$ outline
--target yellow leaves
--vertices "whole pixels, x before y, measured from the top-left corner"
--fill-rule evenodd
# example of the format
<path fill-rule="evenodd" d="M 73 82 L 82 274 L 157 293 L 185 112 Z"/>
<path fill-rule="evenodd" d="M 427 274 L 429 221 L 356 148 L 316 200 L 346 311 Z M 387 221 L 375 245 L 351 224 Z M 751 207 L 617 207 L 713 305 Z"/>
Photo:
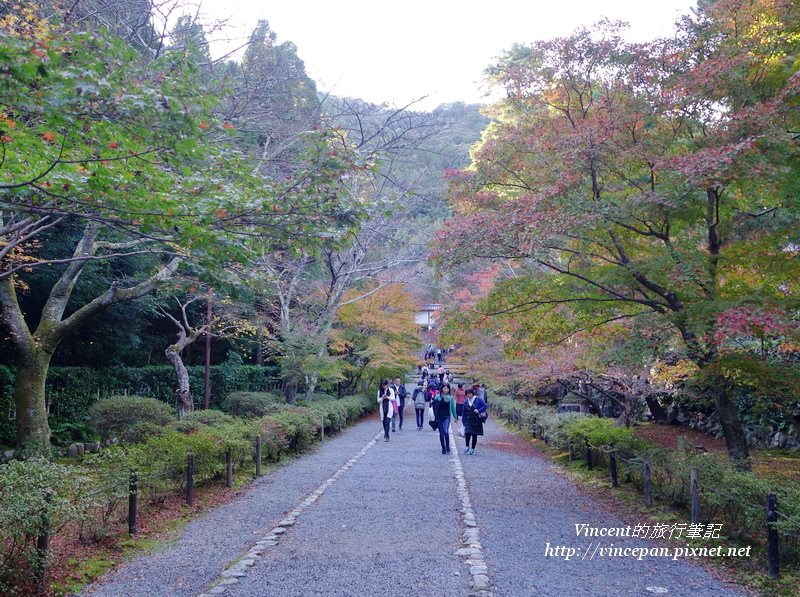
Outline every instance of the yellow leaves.
<path fill-rule="evenodd" d="M 378 289 L 377 282 L 367 286 L 349 290 L 342 302 L 353 301 L 340 308 L 337 314 L 336 328 L 331 337 L 331 348 L 334 354 L 359 356 L 368 360 L 370 367 L 414 365 L 414 358 L 410 355 L 417 347 L 417 327 L 413 317 L 417 307 L 401 284 L 391 284 Z"/>
<path fill-rule="evenodd" d="M 663 383 L 668 387 L 676 387 L 682 384 L 699 373 L 699 369 L 696 364 L 688 360 L 682 360 L 674 365 L 660 364 L 653 370 L 653 378 Z"/>
<path fill-rule="evenodd" d="M 0 19 L 0 32 L 7 34 L 20 39 L 32 39 L 39 40 L 35 47 L 46 47 L 41 40 L 46 40 L 51 34 L 54 28 L 49 20 L 38 15 L 33 5 L 29 4 L 24 5 L 18 4 L 12 5 L 4 2 L 4 14 Z M 39 56 L 44 53 L 34 48 L 33 53 Z"/>

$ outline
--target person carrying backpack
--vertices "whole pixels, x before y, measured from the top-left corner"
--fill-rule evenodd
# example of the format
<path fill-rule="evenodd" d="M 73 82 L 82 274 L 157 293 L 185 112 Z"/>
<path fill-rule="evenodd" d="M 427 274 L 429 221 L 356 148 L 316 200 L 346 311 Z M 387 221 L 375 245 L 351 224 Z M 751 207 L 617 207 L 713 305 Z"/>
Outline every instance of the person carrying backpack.
<path fill-rule="evenodd" d="M 412 401 L 414 405 L 416 419 L 417 429 L 422 430 L 424 426 L 425 411 L 427 407 L 426 394 L 423 381 L 419 381 L 412 395 Z"/>
<path fill-rule="evenodd" d="M 428 382 L 425 399 L 426 401 L 427 407 L 426 411 L 428 411 L 430 416 L 428 423 L 435 432 L 438 428 L 438 424 L 434 407 L 436 397 L 438 396 L 439 392 L 435 379 L 431 378 Z"/>

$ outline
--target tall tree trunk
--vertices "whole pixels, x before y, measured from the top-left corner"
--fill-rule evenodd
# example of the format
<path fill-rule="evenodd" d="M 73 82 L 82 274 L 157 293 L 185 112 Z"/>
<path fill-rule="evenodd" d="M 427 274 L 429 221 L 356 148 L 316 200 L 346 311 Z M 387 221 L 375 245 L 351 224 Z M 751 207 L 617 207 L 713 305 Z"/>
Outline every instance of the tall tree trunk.
<path fill-rule="evenodd" d="M 719 417 L 729 456 L 735 468 L 742 471 L 750 471 L 749 451 L 747 445 L 746 436 L 738 414 L 738 410 L 735 404 L 730 398 L 725 380 L 720 375 L 715 375 L 713 379 L 716 411 Z"/>
<path fill-rule="evenodd" d="M 649 394 L 644 397 L 654 421 L 657 423 L 665 423 L 667 419 L 666 409 L 661 405 L 656 396 Z"/>
<path fill-rule="evenodd" d="M 316 388 L 318 377 L 318 371 L 314 371 L 309 373 L 305 397 L 306 400 L 309 401 L 313 400 L 313 395 Z"/>
<path fill-rule="evenodd" d="M 20 450 L 23 458 L 34 456 L 50 456 L 50 433 L 45 392 L 45 386 L 51 355 L 41 350 L 26 348 L 18 348 L 16 354 L 16 373 L 14 391 L 14 396 L 16 411 L 16 424 Z"/>
<path fill-rule="evenodd" d="M 747 447 L 746 436 L 736 406 L 730 399 L 727 383 L 718 370 L 718 354 L 715 346 L 703 352 L 695 333 L 687 328 L 679 326 L 689 357 L 705 375 L 712 387 L 715 401 L 715 410 L 719 417 L 729 456 L 734 467 L 740 470 L 750 470 L 749 451 Z"/>
<path fill-rule="evenodd" d="M 144 281 L 130 288 L 119 288 L 116 283 L 64 319 L 64 314 L 71 298 L 73 289 L 87 262 L 82 259 L 96 254 L 97 247 L 95 241 L 100 229 L 98 224 L 89 223 L 74 251 L 75 261 L 68 264 L 61 276 L 51 288 L 35 331 L 30 330 L 18 302 L 13 275 L 0 280 L 0 318 L 9 331 L 16 353 L 16 374 L 14 394 L 17 413 L 17 442 L 25 456 L 50 455 L 50 432 L 46 409 L 45 383 L 51 357 L 62 340 L 97 315 L 105 311 L 113 305 L 137 299 L 150 292 L 174 275 L 182 258 L 176 257 Z"/>
<path fill-rule="evenodd" d="M 194 406 L 190 387 L 188 371 L 180 355 L 180 347 L 173 345 L 165 350 L 165 355 L 167 359 L 173 367 L 178 381 L 178 387 L 175 392 L 179 419 L 182 420 L 186 414 L 194 410 Z"/>

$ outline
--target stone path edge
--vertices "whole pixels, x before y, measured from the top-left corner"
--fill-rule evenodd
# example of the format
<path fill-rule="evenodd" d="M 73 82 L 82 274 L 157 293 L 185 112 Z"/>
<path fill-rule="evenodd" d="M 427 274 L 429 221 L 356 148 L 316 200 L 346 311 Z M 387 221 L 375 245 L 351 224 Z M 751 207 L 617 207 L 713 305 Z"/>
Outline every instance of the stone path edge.
<path fill-rule="evenodd" d="M 206 590 L 197 597 L 209 597 L 223 594 L 229 587 L 238 583 L 239 578 L 246 576 L 249 570 L 261 556 L 262 552 L 271 547 L 278 545 L 279 537 L 295 524 L 297 518 L 317 500 L 334 483 L 372 448 L 384 434 L 382 430 L 332 475 L 307 495 L 292 509 L 263 537 L 258 541 L 246 552 L 223 571 L 218 578 L 211 582 Z"/>
<path fill-rule="evenodd" d="M 492 597 L 492 593 L 488 574 L 488 570 L 480 541 L 479 531 L 469 495 L 469 491 L 460 458 L 458 449 L 454 449 L 454 456 L 451 460 L 454 474 L 457 484 L 457 495 L 461 502 L 461 509 L 463 526 L 462 539 L 463 547 L 456 551 L 456 555 L 461 556 L 470 570 L 470 596 L 479 597 Z M 451 427 L 451 445 L 456 446 L 455 438 Z"/>

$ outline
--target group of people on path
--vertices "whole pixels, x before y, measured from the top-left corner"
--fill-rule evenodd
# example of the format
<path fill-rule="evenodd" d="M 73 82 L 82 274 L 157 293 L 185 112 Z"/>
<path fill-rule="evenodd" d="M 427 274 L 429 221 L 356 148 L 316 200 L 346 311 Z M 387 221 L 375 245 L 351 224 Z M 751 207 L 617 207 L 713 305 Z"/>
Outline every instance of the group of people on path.
<path fill-rule="evenodd" d="M 435 378 L 423 379 L 418 384 L 411 397 L 415 410 L 417 429 L 424 430 L 424 422 L 427 416 L 431 428 L 438 430 L 442 454 L 451 453 L 449 432 L 452 419 L 460 422 L 462 426 L 458 433 L 465 439 L 464 454 L 474 454 L 478 436 L 483 434 L 483 425 L 487 415 L 487 407 L 485 387 L 475 382 L 472 387 L 464 389 L 464 383 L 459 383 L 454 394 L 448 382 L 437 382 Z M 407 395 L 407 391 L 400 378 L 396 378 L 392 384 L 386 379 L 382 380 L 377 398 L 384 431 L 384 441 L 390 441 L 390 426 L 393 433 L 398 427 L 402 432 L 403 424 L 403 416 Z"/>
<path fill-rule="evenodd" d="M 441 365 L 436 369 L 432 367 L 431 368 L 421 363 L 418 368 L 423 384 L 429 379 L 437 379 L 438 377 L 439 386 L 445 383 L 450 383 L 453 377 L 453 375 L 450 370 Z"/>

